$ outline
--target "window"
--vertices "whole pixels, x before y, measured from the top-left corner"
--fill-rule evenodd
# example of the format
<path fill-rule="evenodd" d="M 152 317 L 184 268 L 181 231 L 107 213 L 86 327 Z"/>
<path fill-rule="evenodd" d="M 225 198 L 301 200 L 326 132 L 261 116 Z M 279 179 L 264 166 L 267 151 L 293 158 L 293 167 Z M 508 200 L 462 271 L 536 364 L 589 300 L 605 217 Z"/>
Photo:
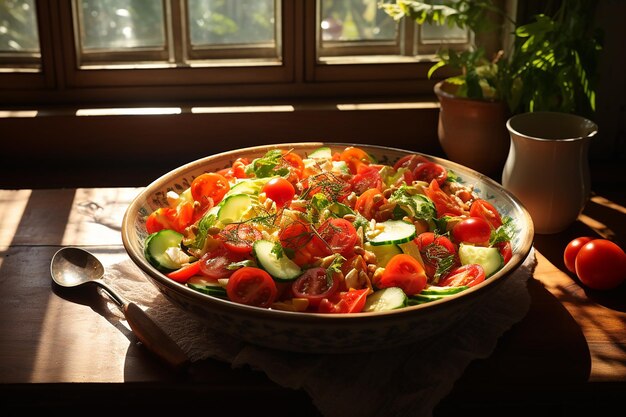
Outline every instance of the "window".
<path fill-rule="evenodd" d="M 5 0 L 0 2 L 0 97 L 6 102 L 70 103 L 80 101 L 103 101 L 240 100 L 314 98 L 342 95 L 371 96 L 431 94 L 433 81 L 425 78 L 437 48 L 443 44 L 468 47 L 469 33 L 444 27 L 419 27 L 411 22 L 397 23 L 378 7 L 379 0 L 72 0 L 57 2 L 38 0 Z"/>

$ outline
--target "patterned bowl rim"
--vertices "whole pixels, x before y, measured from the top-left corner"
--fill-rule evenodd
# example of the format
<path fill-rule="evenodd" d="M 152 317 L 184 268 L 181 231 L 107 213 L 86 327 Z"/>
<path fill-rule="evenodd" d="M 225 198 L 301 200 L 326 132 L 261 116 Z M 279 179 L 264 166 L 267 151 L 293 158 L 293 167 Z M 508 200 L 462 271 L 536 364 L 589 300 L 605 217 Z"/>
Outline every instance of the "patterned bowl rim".
<path fill-rule="evenodd" d="M 493 288 L 504 280 L 521 265 L 531 251 L 534 233 L 532 220 L 528 212 L 519 200 L 491 178 L 472 169 L 446 159 L 414 151 L 377 145 L 337 142 L 293 142 L 289 143 L 277 143 L 237 149 L 214 154 L 192 161 L 172 170 L 156 179 L 137 194 L 128 207 L 123 218 L 121 230 L 123 245 L 132 261 L 142 270 L 161 291 L 170 290 L 198 303 L 205 303 L 202 308 L 263 319 L 280 320 L 286 322 L 308 323 L 357 322 L 370 321 L 375 322 L 392 318 L 397 319 L 441 310 L 452 304 L 467 301 L 471 297 L 476 297 Z M 518 215 L 514 218 L 518 225 L 519 241 L 518 250 L 514 250 L 511 260 L 500 270 L 482 283 L 456 294 L 431 302 L 389 311 L 346 314 L 328 314 L 305 312 L 294 312 L 253 307 L 206 295 L 168 278 L 147 262 L 140 247 L 135 230 L 135 225 L 140 209 L 152 194 L 165 189 L 165 184 L 171 183 L 173 179 L 219 160 L 232 161 L 243 154 L 261 154 L 271 149 L 314 149 L 323 146 L 334 148 L 359 147 L 369 152 L 374 151 L 381 153 L 414 154 L 422 155 L 458 173 L 472 177 L 472 184 L 484 183 L 506 197 L 507 201 Z"/>

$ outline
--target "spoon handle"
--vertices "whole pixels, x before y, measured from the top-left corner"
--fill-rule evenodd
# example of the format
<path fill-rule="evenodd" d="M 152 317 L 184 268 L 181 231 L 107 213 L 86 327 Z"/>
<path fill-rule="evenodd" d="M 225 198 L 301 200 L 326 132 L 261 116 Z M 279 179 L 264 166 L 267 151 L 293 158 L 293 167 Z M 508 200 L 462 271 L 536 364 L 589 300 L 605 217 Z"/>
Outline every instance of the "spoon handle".
<path fill-rule="evenodd" d="M 151 351 L 175 369 L 177 370 L 185 367 L 189 364 L 189 360 L 187 356 L 177 344 L 138 306 L 134 303 L 130 302 L 123 306 L 125 316 L 131 328 L 139 340 Z"/>

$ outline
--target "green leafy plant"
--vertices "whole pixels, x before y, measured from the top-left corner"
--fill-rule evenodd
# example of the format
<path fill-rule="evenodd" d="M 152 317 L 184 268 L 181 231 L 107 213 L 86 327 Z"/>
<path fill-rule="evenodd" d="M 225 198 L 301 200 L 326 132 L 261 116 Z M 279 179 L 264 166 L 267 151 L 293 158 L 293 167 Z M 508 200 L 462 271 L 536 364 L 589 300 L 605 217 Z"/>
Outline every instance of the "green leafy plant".
<path fill-rule="evenodd" d="M 562 0 L 555 5 L 551 2 L 547 2 L 544 10 L 527 23 L 519 24 L 507 16 L 504 10 L 498 7 L 490 0 L 428 1 L 397 0 L 393 3 L 380 3 L 379 7 L 396 20 L 408 18 L 419 24 L 427 23 L 469 29 L 475 34 L 496 29 L 498 20 L 510 23 L 513 28 L 513 45 L 507 53 L 502 50 L 489 60 L 485 55 L 485 49 L 480 45 L 472 45 L 469 51 L 457 52 L 448 48 L 438 51 L 438 61 L 430 68 L 429 77 L 444 66 L 458 70 L 460 75 L 445 79 L 449 83 L 457 86 L 456 95 L 476 99 L 505 100 L 511 113 L 538 111 L 557 111 L 590 115 L 595 111 L 596 70 L 602 43 L 602 33 L 592 27 L 595 0 Z"/>

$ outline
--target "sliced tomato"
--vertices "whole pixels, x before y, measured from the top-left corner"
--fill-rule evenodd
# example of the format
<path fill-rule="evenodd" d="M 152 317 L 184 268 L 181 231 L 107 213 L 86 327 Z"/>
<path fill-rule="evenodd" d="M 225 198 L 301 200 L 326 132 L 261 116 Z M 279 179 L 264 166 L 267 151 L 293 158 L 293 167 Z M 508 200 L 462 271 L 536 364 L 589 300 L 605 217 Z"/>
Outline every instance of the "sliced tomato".
<path fill-rule="evenodd" d="M 512 257 L 512 247 L 510 242 L 500 242 L 495 245 L 498 248 L 503 259 L 503 263 L 505 264 L 509 262 L 509 261 Z"/>
<path fill-rule="evenodd" d="M 485 273 L 483 267 L 478 264 L 465 264 L 454 269 L 439 281 L 438 285 L 446 287 L 449 286 L 466 286 L 470 287 L 479 284 L 485 280 Z"/>
<path fill-rule="evenodd" d="M 414 239 L 418 246 L 420 251 L 426 273 L 429 278 L 434 278 L 437 273 L 443 273 L 458 265 L 457 250 L 455 246 L 449 238 L 445 236 L 437 235 L 432 232 L 423 232 Z"/>
<path fill-rule="evenodd" d="M 360 290 L 353 289 L 346 291 L 337 292 L 327 298 L 323 298 L 320 302 L 317 310 L 322 313 L 332 313 L 336 314 L 341 313 L 357 313 L 362 311 L 365 305 L 367 297 L 370 291 L 369 288 L 359 289 Z"/>
<path fill-rule="evenodd" d="M 436 180 L 439 185 L 443 185 L 447 178 L 447 172 L 446 168 L 439 164 L 432 162 L 423 162 L 418 165 L 412 172 L 414 180 L 423 181 L 430 183 L 432 180 Z"/>
<path fill-rule="evenodd" d="M 246 258 L 240 254 L 228 250 L 223 243 L 218 242 L 213 249 L 206 252 L 200 259 L 200 270 L 201 274 L 210 278 L 216 279 L 229 277 L 234 272 L 227 267 L 232 263 L 238 262 Z"/>
<path fill-rule="evenodd" d="M 187 227 L 193 223 L 194 219 L 194 207 L 192 203 L 186 202 L 175 208 L 169 207 L 165 207 L 159 208 L 150 214 L 146 220 L 146 231 L 150 234 L 163 229 L 169 229 L 174 230 L 180 233 Z"/>
<path fill-rule="evenodd" d="M 380 166 L 376 165 L 362 165 L 358 167 L 358 172 L 351 178 L 349 182 L 353 190 L 357 195 L 361 195 L 365 191 L 369 189 L 377 189 L 382 192 L 383 181 L 380 172 Z"/>
<path fill-rule="evenodd" d="M 358 240 L 357 231 L 351 222 L 342 218 L 332 218 L 327 220 L 319 227 L 318 232 L 320 236 L 329 246 L 333 253 L 338 253 L 345 257 L 350 257 L 354 252 L 354 248 Z"/>
<path fill-rule="evenodd" d="M 456 224 L 452 229 L 452 237 L 458 242 L 469 243 L 479 245 L 488 245 L 492 229 L 490 223 L 482 217 L 469 217 Z"/>
<path fill-rule="evenodd" d="M 218 235 L 218 238 L 223 241 L 226 248 L 233 252 L 245 254 L 250 254 L 252 250 L 254 242 L 262 238 L 262 234 L 252 223 L 230 223 L 223 228 Z"/>
<path fill-rule="evenodd" d="M 364 165 L 368 165 L 372 162 L 369 154 L 363 150 L 357 147 L 348 147 L 340 153 L 340 160 L 345 161 L 352 174 L 357 174 L 360 166 Z"/>
<path fill-rule="evenodd" d="M 179 283 L 184 283 L 188 281 L 190 277 L 200 274 L 200 261 L 198 260 L 183 266 L 179 269 L 166 274 L 166 276 Z"/>
<path fill-rule="evenodd" d="M 276 203 L 279 208 L 283 207 L 292 201 L 294 197 L 295 193 L 295 189 L 291 182 L 286 179 L 281 177 L 277 177 L 272 179 L 265 184 L 262 189 L 266 196 Z"/>
<path fill-rule="evenodd" d="M 339 289 L 340 283 L 340 279 L 339 274 L 332 273 L 328 276 L 326 269 L 321 267 L 307 269 L 304 273 L 293 282 L 291 289 L 293 296 L 299 298 L 306 298 L 309 302 L 309 306 L 313 307 L 317 307 L 320 303 L 322 299 L 329 297 Z"/>
<path fill-rule="evenodd" d="M 354 209 L 362 215 L 369 220 L 376 217 L 376 220 L 380 220 L 375 216 L 378 212 L 380 207 L 387 202 L 387 200 L 378 189 L 369 189 L 358 196 L 355 205 Z"/>
<path fill-rule="evenodd" d="M 279 238 L 282 246 L 292 252 L 292 260 L 300 266 L 308 265 L 314 262 L 316 258 L 327 256 L 331 254 L 330 248 L 327 245 L 313 230 L 309 224 L 299 221 L 295 221 L 281 230 L 279 234 Z"/>
<path fill-rule="evenodd" d="M 226 288 L 228 298 L 232 301 L 243 304 L 260 307 L 268 308 L 276 299 L 278 290 L 274 281 L 270 275 L 265 271 L 261 269 L 253 267 L 243 267 L 233 272 L 228 281 Z"/>
<path fill-rule="evenodd" d="M 395 163 L 393 167 L 397 171 L 400 167 L 408 168 L 409 171 L 414 171 L 417 166 L 422 163 L 432 162 L 423 156 L 415 154 L 410 154 L 402 157 Z"/>
<path fill-rule="evenodd" d="M 407 254 L 399 254 L 392 257 L 387 264 L 381 277 L 376 285 L 380 288 L 395 287 L 399 287 L 408 295 L 413 295 L 422 291 L 427 282 L 427 276 L 425 271 L 421 264 L 413 257 Z"/>
<path fill-rule="evenodd" d="M 282 159 L 287 163 L 290 173 L 288 180 L 294 184 L 303 178 L 303 174 L 305 169 L 304 163 L 301 157 L 297 154 L 293 152 L 287 151 L 283 151 Z"/>
<path fill-rule="evenodd" d="M 473 217 L 480 217 L 485 219 L 490 224 L 493 229 L 496 229 L 502 225 L 502 219 L 500 214 L 496 208 L 492 204 L 485 200 L 481 199 L 476 199 L 471 205 L 469 214 Z"/>
<path fill-rule="evenodd" d="M 217 173 L 204 173 L 195 178 L 192 182 L 191 187 L 191 193 L 194 200 L 199 202 L 204 205 L 211 201 L 215 204 L 219 203 L 230 188 L 230 185 L 228 181 L 224 176 Z"/>
<path fill-rule="evenodd" d="M 427 197 L 434 203 L 439 218 L 445 215 L 449 215 L 456 216 L 464 214 L 464 210 L 459 204 L 459 203 L 443 191 L 436 180 L 432 180 L 427 188 L 423 188 Z"/>

